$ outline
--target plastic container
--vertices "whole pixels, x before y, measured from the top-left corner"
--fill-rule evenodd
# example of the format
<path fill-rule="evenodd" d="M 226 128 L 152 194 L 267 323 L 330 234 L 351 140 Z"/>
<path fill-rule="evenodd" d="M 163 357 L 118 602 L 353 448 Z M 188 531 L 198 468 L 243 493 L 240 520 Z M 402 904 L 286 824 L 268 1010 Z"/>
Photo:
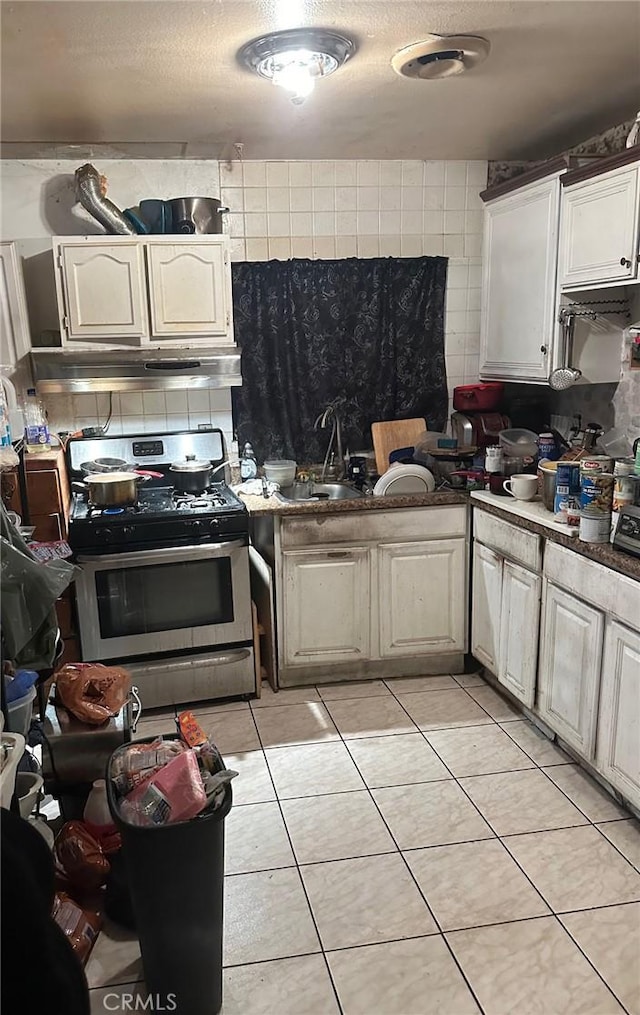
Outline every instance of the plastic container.
<path fill-rule="evenodd" d="M 43 778 L 39 774 L 30 772 L 18 772 L 16 779 L 16 793 L 18 798 L 20 815 L 23 819 L 27 819 L 32 812 L 36 804 L 40 792 L 43 786 Z"/>
<path fill-rule="evenodd" d="M 277 483 L 281 486 L 290 486 L 295 480 L 297 465 L 296 461 L 288 460 L 268 460 L 264 462 L 264 472 L 265 476 L 268 481 Z"/>
<path fill-rule="evenodd" d="M 10 807 L 16 781 L 17 767 L 24 753 L 26 741 L 23 735 L 3 732 L 1 736 L 2 745 L 7 751 L 6 761 L 0 773 L 0 805 L 5 808 Z"/>
<path fill-rule="evenodd" d="M 32 717 L 33 706 L 33 702 L 36 696 L 36 692 L 35 687 L 31 687 L 25 695 L 11 702 L 7 702 L 7 728 L 10 732 L 21 734 L 25 739 L 28 735 Z"/>
<path fill-rule="evenodd" d="M 509 429 L 507 430 L 502 430 L 499 435 L 499 443 L 503 447 L 505 455 L 523 458 L 532 458 L 537 456 L 538 452 L 538 435 L 532 431 L 525 429 Z"/>
<path fill-rule="evenodd" d="M 146 985 L 149 994 L 164 998 L 175 995 L 176 1012 L 191 1015 L 216 1015 L 222 1004 L 222 965 L 224 870 L 224 821 L 232 806 L 232 786 L 227 786 L 223 803 L 217 810 L 207 809 L 191 820 L 153 827 L 134 826 L 125 821 L 120 814 L 110 773 L 115 758 L 126 749 L 126 745 L 114 752 L 108 766 L 107 793 L 111 814 L 122 836 L 123 850 L 137 931 L 139 937 Z M 151 742 L 156 738 L 150 737 L 137 742 Z M 181 739 L 177 736 L 166 736 L 162 739 Z"/>
<path fill-rule="evenodd" d="M 256 457 L 251 444 L 246 442 L 243 449 L 240 461 L 240 476 L 242 481 L 245 481 L 256 478 L 258 469 Z"/>
<path fill-rule="evenodd" d="M 497 409 L 504 392 L 504 384 L 499 382 L 491 382 L 487 383 L 480 383 L 458 386 L 454 387 L 453 401 L 454 410 L 465 413 L 470 411 L 477 412 L 489 412 Z"/>

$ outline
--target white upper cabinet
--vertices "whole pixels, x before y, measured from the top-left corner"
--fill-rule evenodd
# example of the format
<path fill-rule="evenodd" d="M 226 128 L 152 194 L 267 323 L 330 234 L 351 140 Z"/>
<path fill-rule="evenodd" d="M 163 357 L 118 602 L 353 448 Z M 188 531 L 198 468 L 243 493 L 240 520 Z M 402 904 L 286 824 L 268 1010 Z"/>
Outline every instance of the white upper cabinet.
<path fill-rule="evenodd" d="M 62 325 L 64 334 L 69 342 L 99 338 L 105 340 L 140 339 L 148 333 L 144 276 L 144 258 L 142 246 L 136 240 L 113 243 L 88 244 L 67 242 L 61 245 L 58 256 L 58 265 L 61 271 L 58 281 L 63 303 Z"/>
<path fill-rule="evenodd" d="M 633 280 L 638 276 L 638 227 L 640 166 L 635 163 L 565 187 L 562 194 L 559 267 L 559 280 L 562 287 L 592 287 L 600 283 Z"/>
<path fill-rule="evenodd" d="M 483 297 L 481 323 L 480 377 L 519 381 L 545 381 L 552 367 L 552 344 L 555 328 L 557 249 L 560 194 L 560 177 L 558 173 L 488 202 L 485 207 L 483 254 Z"/>
<path fill-rule="evenodd" d="M 204 242 L 175 243 L 163 242 L 149 244 L 147 249 L 150 287 L 151 333 L 155 337 L 182 335 L 195 335 L 226 336 L 230 323 L 231 303 L 228 292 L 226 262 L 228 257 L 225 240 L 212 238 Z"/>
<path fill-rule="evenodd" d="M 602 679 L 596 760 L 598 767 L 607 780 L 637 807 L 640 807 L 640 633 L 634 632 L 616 622 L 610 622 L 607 626 L 602 671 Z"/>
<path fill-rule="evenodd" d="M 149 345 L 176 347 L 233 345 L 231 279 L 227 237 L 220 235 L 181 237 L 79 237 L 54 239 L 54 252 L 62 344 L 86 348 L 142 346 Z"/>
<path fill-rule="evenodd" d="M 3 241 L 0 245 L 0 367 L 10 373 L 14 370 L 18 363 L 29 351 L 31 343 L 29 325 L 21 264 L 14 243 Z"/>
<path fill-rule="evenodd" d="M 465 585 L 465 539 L 430 540 L 381 544 L 378 549 L 378 623 L 380 634 L 380 655 L 384 658 L 421 655 L 436 652 L 464 651 L 466 602 Z"/>
<path fill-rule="evenodd" d="M 587 759 L 592 759 L 594 755 L 604 622 L 603 614 L 598 610 L 547 582 L 545 594 L 544 625 L 540 655 L 538 708 L 541 716 L 558 735 Z"/>

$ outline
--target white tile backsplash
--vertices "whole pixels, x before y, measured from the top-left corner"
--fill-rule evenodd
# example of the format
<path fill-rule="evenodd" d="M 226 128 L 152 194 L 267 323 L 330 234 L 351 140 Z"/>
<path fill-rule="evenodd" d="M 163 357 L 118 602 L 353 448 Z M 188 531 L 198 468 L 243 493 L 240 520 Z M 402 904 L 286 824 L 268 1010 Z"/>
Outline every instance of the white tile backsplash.
<path fill-rule="evenodd" d="M 211 165 L 211 179 L 220 180 L 222 201 L 231 209 L 226 230 L 231 233 L 232 260 L 396 256 L 445 256 L 449 258 L 445 340 L 449 387 L 477 380 L 478 366 L 482 236 L 482 203 L 478 195 L 487 183 L 486 161 L 343 160 L 339 161 L 251 162 Z M 156 427 L 173 429 L 213 422 L 224 430 L 230 443 L 232 434 L 230 391 L 123 392 L 115 395 L 111 433 Z M 79 395 L 71 397 L 54 396 L 47 402 L 53 423 L 64 430 L 105 420 L 109 405 L 104 396 Z"/>

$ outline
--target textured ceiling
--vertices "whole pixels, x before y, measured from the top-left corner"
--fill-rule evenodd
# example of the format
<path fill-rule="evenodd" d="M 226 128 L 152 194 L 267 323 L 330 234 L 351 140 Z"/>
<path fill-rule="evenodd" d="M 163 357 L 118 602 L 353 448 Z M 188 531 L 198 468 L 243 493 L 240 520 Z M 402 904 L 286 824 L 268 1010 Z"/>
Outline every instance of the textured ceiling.
<path fill-rule="evenodd" d="M 1 132 L 4 156 L 72 157 L 82 152 L 67 145 L 109 145 L 98 154 L 126 153 L 143 157 L 229 157 L 236 141 L 244 143 L 244 158 L 534 158 L 546 156 L 634 114 L 640 105 L 640 4 L 613 0 L 514 2 L 395 0 L 352 2 L 333 0 L 179 0 L 96 0 L 40 2 L 13 0 L 2 3 Z M 331 78 L 320 83 L 304 107 L 293 107 L 285 93 L 245 71 L 235 59 L 242 44 L 265 31 L 305 25 L 329 26 L 353 37 L 358 47 L 355 57 Z M 389 67 L 393 52 L 432 33 L 485 35 L 493 47 L 487 61 L 466 76 L 425 83 L 401 79 Z"/>

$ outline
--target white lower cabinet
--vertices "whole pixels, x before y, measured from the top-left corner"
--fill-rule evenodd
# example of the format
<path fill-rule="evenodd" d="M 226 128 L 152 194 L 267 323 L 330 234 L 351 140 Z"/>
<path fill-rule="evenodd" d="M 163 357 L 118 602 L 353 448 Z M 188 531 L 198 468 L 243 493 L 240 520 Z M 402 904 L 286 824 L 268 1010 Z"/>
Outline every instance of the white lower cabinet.
<path fill-rule="evenodd" d="M 607 623 L 603 658 L 596 760 L 597 766 L 603 776 L 633 804 L 640 808 L 640 633 L 635 632 L 616 622 Z"/>
<path fill-rule="evenodd" d="M 471 653 L 494 674 L 498 674 L 498 655 L 499 651 L 503 560 L 496 552 L 474 541 L 473 560 L 471 639 Z"/>
<path fill-rule="evenodd" d="M 517 698 L 530 708 L 534 704 L 537 665 L 541 584 L 541 577 L 514 563 L 505 560 L 502 575 L 502 585 L 499 664 L 497 676 L 500 682 Z"/>
<path fill-rule="evenodd" d="M 472 628 L 471 651 L 517 699 L 532 707 L 535 696 L 541 579 L 539 575 L 520 565 L 504 558 L 493 550 L 476 541 L 474 545 L 472 591 Z"/>
<path fill-rule="evenodd" d="M 461 539 L 389 543 L 378 546 L 378 616 L 380 635 L 380 655 L 385 658 L 401 655 L 420 655 L 430 651 L 464 651 L 466 602 L 465 591 L 465 541 Z"/>
<path fill-rule="evenodd" d="M 345 546 L 336 548 L 282 551 L 285 615 L 283 619 L 284 661 L 286 665 L 351 662 L 367 658 L 370 653 L 370 550 L 366 547 Z"/>
<path fill-rule="evenodd" d="M 603 613 L 547 581 L 545 593 L 544 623 L 540 656 L 538 709 L 541 716 L 558 735 L 588 760 L 594 757 L 604 623 Z"/>

